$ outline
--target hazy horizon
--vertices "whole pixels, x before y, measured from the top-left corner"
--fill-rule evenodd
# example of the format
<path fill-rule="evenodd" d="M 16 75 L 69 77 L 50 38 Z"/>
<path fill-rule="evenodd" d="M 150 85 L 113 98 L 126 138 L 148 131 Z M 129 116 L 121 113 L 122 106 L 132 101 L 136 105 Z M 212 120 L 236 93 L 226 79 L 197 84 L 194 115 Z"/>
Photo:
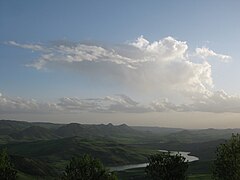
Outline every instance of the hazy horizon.
<path fill-rule="evenodd" d="M 0 108 L 0 119 L 8 119 L 62 123 L 76 122 L 81 123 L 95 124 L 106 123 L 151 126 L 198 129 L 203 128 L 240 128 L 240 83 L 238 82 L 240 62 L 240 56 L 238 48 L 240 26 L 238 22 L 240 2 L 236 1 L 206 1 L 151 1 L 112 1 L 108 0 L 98 1 L 44 1 L 35 2 L 31 1 L 3 0 L 0 4 Z"/>

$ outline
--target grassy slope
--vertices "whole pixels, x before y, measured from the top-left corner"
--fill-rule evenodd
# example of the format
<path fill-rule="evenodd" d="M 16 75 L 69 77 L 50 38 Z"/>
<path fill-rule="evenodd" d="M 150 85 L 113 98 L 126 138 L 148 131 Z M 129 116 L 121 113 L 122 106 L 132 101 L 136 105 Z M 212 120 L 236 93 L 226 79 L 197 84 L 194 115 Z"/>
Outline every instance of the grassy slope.
<path fill-rule="evenodd" d="M 4 120 L 0 120 L 0 135 L 7 135 L 13 133 L 17 131 L 19 131 L 31 126 L 31 123 L 23 121 L 14 121 Z"/>
<path fill-rule="evenodd" d="M 47 175 L 54 176 L 61 173 L 64 169 L 66 165 L 73 156 L 78 156 L 82 155 L 86 153 L 90 154 L 95 157 L 100 159 L 106 166 L 111 166 L 124 164 L 139 163 L 146 162 L 146 158 L 149 154 L 156 153 L 153 151 L 148 149 L 142 148 L 137 148 L 124 144 L 117 143 L 113 141 L 106 139 L 87 139 L 76 137 L 72 137 L 70 138 L 66 138 L 54 140 L 49 140 L 29 142 L 25 142 L 10 144 L 1 147 L 7 147 L 10 154 L 13 154 L 18 157 L 24 157 L 24 159 L 15 158 L 17 164 L 17 168 L 26 174 L 35 175 L 45 176 Z M 52 173 L 47 171 L 51 168 Z"/>
<path fill-rule="evenodd" d="M 51 140 L 28 142 L 17 143 L 5 145 L 11 154 L 13 154 L 28 157 L 32 157 L 41 159 L 56 160 L 67 160 L 76 155 L 80 155 L 85 153 L 89 153 L 98 158 L 99 158 L 108 165 L 119 164 L 126 164 L 134 162 L 142 162 L 146 161 L 146 155 L 154 151 L 143 148 L 138 148 L 132 147 L 128 145 L 119 143 L 106 139 L 96 139 L 94 138 L 90 139 L 86 139 L 78 137 L 73 137 L 69 138 L 66 138 L 54 140 Z"/>
<path fill-rule="evenodd" d="M 21 131 L 14 133 L 10 134 L 9 136 L 16 140 L 22 141 L 26 141 L 43 140 L 55 139 L 59 138 L 58 136 L 53 133 L 55 132 L 53 132 L 49 129 L 38 126 L 31 126 Z"/>

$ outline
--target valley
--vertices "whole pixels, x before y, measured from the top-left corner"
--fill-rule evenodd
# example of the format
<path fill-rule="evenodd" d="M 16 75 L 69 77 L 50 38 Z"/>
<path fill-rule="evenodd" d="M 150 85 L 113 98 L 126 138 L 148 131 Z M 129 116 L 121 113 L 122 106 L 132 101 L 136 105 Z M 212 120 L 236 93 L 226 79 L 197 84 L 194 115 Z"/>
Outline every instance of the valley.
<path fill-rule="evenodd" d="M 210 174 L 211 164 L 215 157 L 215 151 L 217 146 L 222 143 L 231 136 L 232 132 L 236 133 L 240 132 L 240 129 L 213 129 L 193 130 L 153 127 L 132 127 L 125 124 L 120 125 L 104 124 L 95 125 L 71 123 L 67 124 L 39 123 L 32 123 L 24 121 L 20 121 L 0 120 L 0 148 L 6 148 L 15 166 L 20 174 L 19 178 L 24 180 L 27 176 L 34 177 L 41 177 L 45 179 L 51 179 L 60 175 L 71 158 L 75 156 L 80 156 L 87 153 L 101 160 L 106 167 L 114 167 L 135 164 L 147 163 L 147 157 L 158 152 L 162 149 L 170 151 L 179 151 L 190 152 L 189 155 L 198 157 L 200 160 L 191 162 L 188 171 L 189 177 L 195 178 Z M 145 176 L 144 168 L 139 167 L 132 169 L 126 169 L 117 172 L 120 179 L 131 179 L 132 176 L 136 177 L 137 172 L 140 179 Z"/>

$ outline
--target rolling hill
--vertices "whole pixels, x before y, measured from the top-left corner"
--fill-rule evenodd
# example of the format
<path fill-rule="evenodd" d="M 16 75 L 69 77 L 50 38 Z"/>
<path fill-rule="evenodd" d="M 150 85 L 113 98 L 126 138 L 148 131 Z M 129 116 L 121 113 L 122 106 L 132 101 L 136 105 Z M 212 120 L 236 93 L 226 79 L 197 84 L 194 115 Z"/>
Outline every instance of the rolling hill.
<path fill-rule="evenodd" d="M 82 137 L 90 137 L 94 136 L 97 137 L 102 137 L 109 136 L 107 137 L 116 136 L 120 136 L 137 135 L 141 135 L 142 133 L 133 129 L 130 127 L 124 124 L 117 126 L 115 126 L 110 123 L 106 125 L 102 124 L 98 125 L 89 125 L 74 123 L 69 123 L 71 124 L 64 125 L 57 129 L 55 132 L 58 136 L 65 137 L 79 136 Z"/>
<path fill-rule="evenodd" d="M 220 144 L 230 137 L 232 133 L 239 133 L 240 129 L 212 129 L 190 130 L 176 128 L 144 127 L 128 126 L 125 124 L 120 125 L 106 124 L 81 124 L 75 123 L 65 124 L 43 123 L 39 122 L 35 123 L 20 121 L 0 120 L 0 149 L 7 148 L 13 162 L 18 170 L 24 174 L 32 176 L 39 176 L 44 178 L 58 176 L 63 170 L 66 165 L 73 156 L 80 156 L 86 153 L 90 154 L 95 157 L 100 159 L 106 166 L 113 166 L 140 163 L 146 162 L 149 155 L 155 153 L 160 149 L 179 151 L 188 151 L 192 154 L 200 158 L 199 162 L 195 162 L 190 165 L 190 172 L 205 173 L 209 172 L 216 148 Z"/>
<path fill-rule="evenodd" d="M 0 135 L 8 135 L 12 133 L 14 133 L 18 131 L 20 131 L 31 126 L 31 123 L 23 121 L 19 121 L 7 120 L 0 120 Z"/>
<path fill-rule="evenodd" d="M 19 140 L 29 140 L 27 141 L 40 140 L 55 139 L 60 138 L 54 132 L 49 129 L 37 126 L 32 126 L 20 131 L 8 135 L 14 139 Z"/>
<path fill-rule="evenodd" d="M 212 141 L 220 139 L 228 139 L 231 137 L 232 133 L 240 133 L 240 129 L 215 129 L 211 128 L 209 129 L 191 130 L 184 130 L 177 132 L 172 133 L 165 136 L 165 139 L 167 139 L 167 141 L 172 141 L 187 142 L 189 143 L 194 142 L 203 142 Z"/>

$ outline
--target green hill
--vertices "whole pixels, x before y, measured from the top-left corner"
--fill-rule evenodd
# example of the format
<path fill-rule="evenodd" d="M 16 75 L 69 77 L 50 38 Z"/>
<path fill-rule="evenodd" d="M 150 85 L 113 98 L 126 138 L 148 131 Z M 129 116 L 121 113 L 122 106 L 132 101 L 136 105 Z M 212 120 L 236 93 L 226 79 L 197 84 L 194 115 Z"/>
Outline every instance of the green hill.
<path fill-rule="evenodd" d="M 15 132 L 20 131 L 31 126 L 31 123 L 23 121 L 4 120 L 0 120 L 0 135 L 8 135 Z"/>
<path fill-rule="evenodd" d="M 210 128 L 210 129 L 191 130 L 184 130 L 177 132 L 169 134 L 164 138 L 168 141 L 190 142 L 203 142 L 212 141 L 220 139 L 228 139 L 231 137 L 232 133 L 240 133 L 240 129 L 215 129 Z"/>
<path fill-rule="evenodd" d="M 150 133 L 158 135 L 167 135 L 173 133 L 179 132 L 183 130 L 184 129 L 179 128 L 175 128 L 159 127 L 154 127 L 138 126 L 132 126 L 130 127 L 136 130 Z"/>
<path fill-rule="evenodd" d="M 146 149 L 144 152 L 144 148 L 138 149 L 125 144 L 121 144 L 111 141 L 107 139 L 85 139 L 77 137 L 71 137 L 69 138 L 65 138 L 61 139 L 40 141 L 28 142 L 24 142 L 5 145 L 1 147 L 7 147 L 8 151 L 12 154 L 32 158 L 36 158 L 40 160 L 46 160 L 50 162 L 65 160 L 69 160 L 72 156 L 78 156 L 87 153 L 91 154 L 96 157 L 102 160 L 105 164 L 110 165 L 135 163 L 140 162 L 146 162 L 146 156 L 150 151 Z"/>
<path fill-rule="evenodd" d="M 54 139 L 59 138 L 58 136 L 54 134 L 55 133 L 50 130 L 42 127 L 36 126 L 31 126 L 21 131 L 14 133 L 10 134 L 9 137 L 10 135 L 13 139 L 20 140 L 28 140 L 26 141 L 43 140 Z"/>
<path fill-rule="evenodd" d="M 30 123 L 34 126 L 37 126 L 49 129 L 51 130 L 55 130 L 64 125 L 65 124 L 60 124 L 45 122 L 32 122 Z"/>
<path fill-rule="evenodd" d="M 137 133 L 141 134 L 141 133 L 134 130 L 128 126 L 124 124 L 117 126 L 115 126 L 110 123 L 106 125 L 102 124 L 98 125 L 90 125 L 74 123 L 72 123 L 62 126 L 55 131 L 56 134 L 62 137 L 68 137 L 77 136 L 84 137 L 99 136 L 104 137 L 102 136 L 120 135 L 124 136 L 127 135 L 131 134 L 131 135 L 135 134 L 136 135 Z"/>
<path fill-rule="evenodd" d="M 6 120 L 0 120 L 0 144 L 4 144 L 10 142 L 28 141 L 41 140 L 48 140 L 62 137 L 61 138 L 77 136 L 84 138 L 97 137 L 106 137 L 119 140 L 126 140 L 128 141 L 136 137 L 140 138 L 145 137 L 148 135 L 146 132 L 142 132 L 134 129 L 130 127 L 125 124 L 115 126 L 110 123 L 106 125 L 102 124 L 96 125 L 72 123 L 68 124 L 59 124 L 35 122 L 14 121 Z"/>

